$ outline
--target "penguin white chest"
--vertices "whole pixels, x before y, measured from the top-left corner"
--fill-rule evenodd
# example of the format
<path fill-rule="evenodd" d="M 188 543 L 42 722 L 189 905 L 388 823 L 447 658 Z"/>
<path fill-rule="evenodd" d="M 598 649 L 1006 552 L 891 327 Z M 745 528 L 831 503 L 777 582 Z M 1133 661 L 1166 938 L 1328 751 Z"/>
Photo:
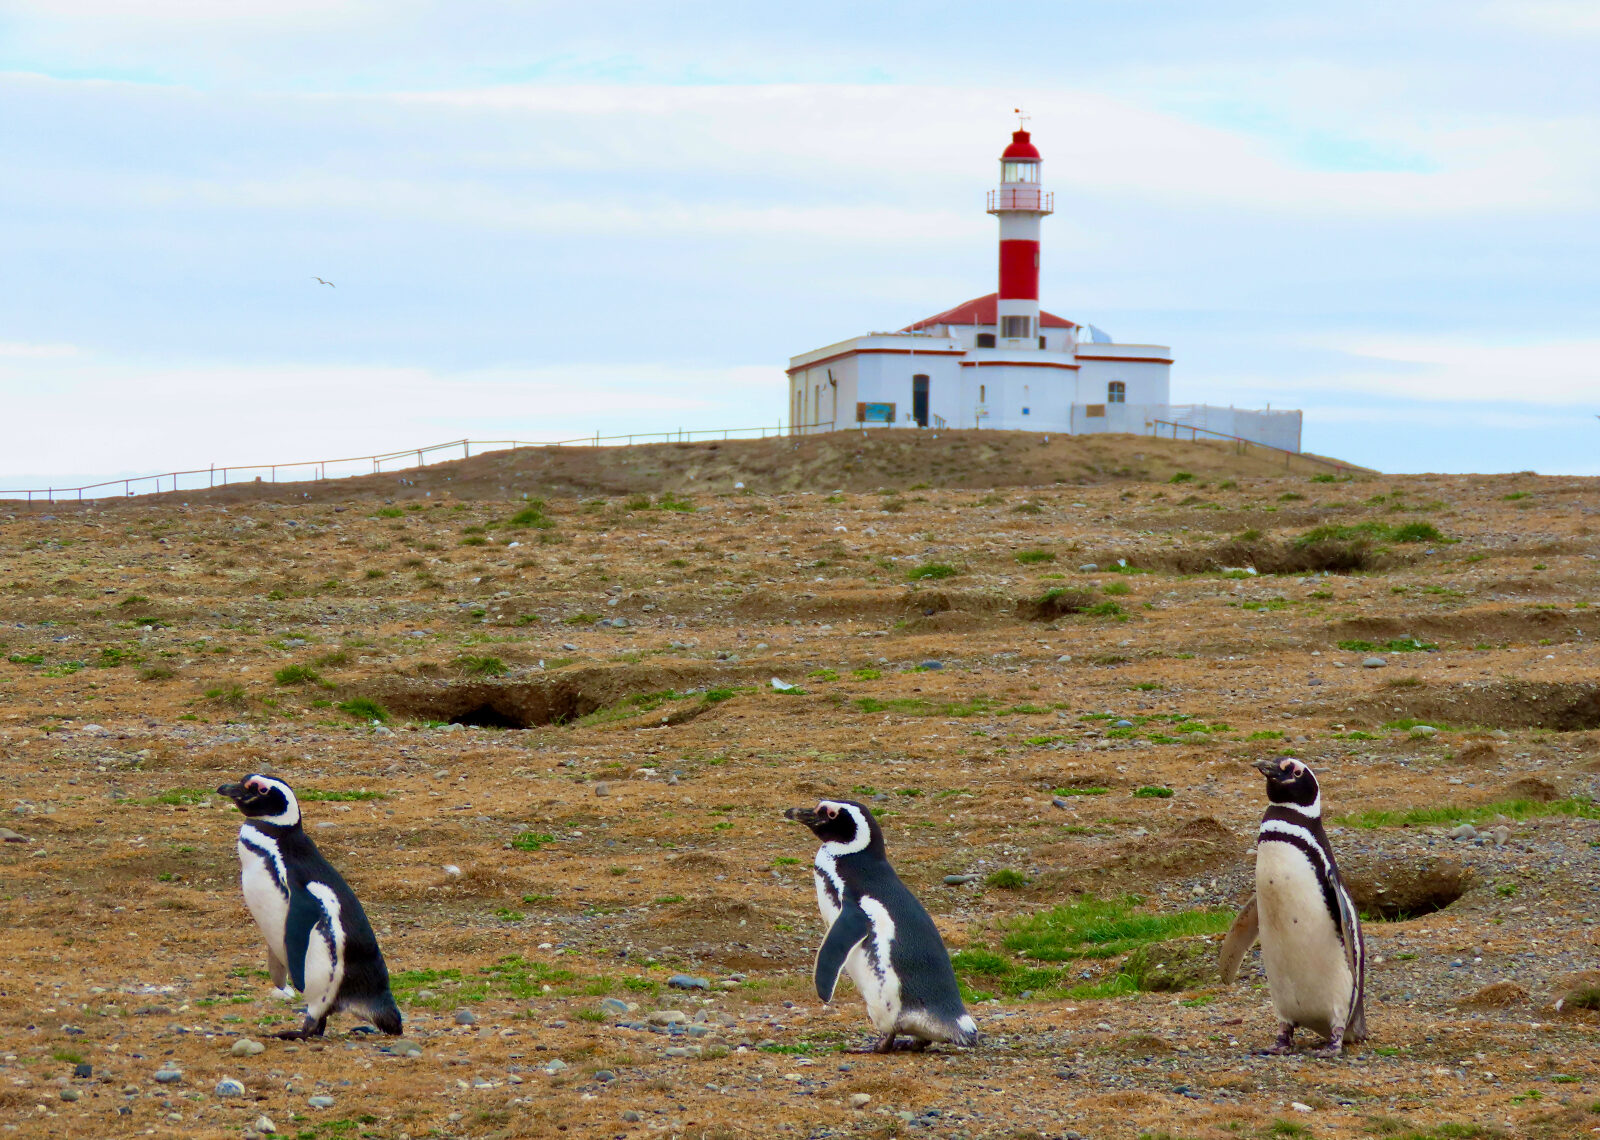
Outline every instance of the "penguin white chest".
<path fill-rule="evenodd" d="M 860 905 L 872 922 L 871 934 L 847 956 L 845 969 L 866 1003 L 869 1020 L 880 1033 L 887 1033 L 899 1026 L 902 1003 L 900 979 L 891 962 L 891 949 L 897 927 L 887 909 L 877 899 L 863 898 Z"/>
<path fill-rule="evenodd" d="M 241 864 L 241 884 L 246 903 L 270 949 L 280 962 L 285 960 L 285 930 L 288 911 L 287 878 L 281 855 L 273 838 L 245 828 L 240 834 L 237 846 Z"/>
<path fill-rule="evenodd" d="M 1256 859 L 1256 888 L 1263 964 L 1268 980 L 1274 1009 L 1280 1019 L 1327 1035 L 1334 1023 L 1342 1024 L 1351 1000 L 1354 983 L 1335 921 L 1328 908 L 1317 871 L 1300 849 L 1286 842 L 1261 841 Z"/>

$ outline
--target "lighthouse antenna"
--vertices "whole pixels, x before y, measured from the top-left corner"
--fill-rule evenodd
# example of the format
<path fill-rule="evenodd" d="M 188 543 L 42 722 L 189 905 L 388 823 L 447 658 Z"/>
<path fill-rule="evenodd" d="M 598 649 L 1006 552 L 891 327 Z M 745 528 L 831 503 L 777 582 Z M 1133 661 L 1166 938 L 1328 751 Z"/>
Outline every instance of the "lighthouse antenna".
<path fill-rule="evenodd" d="M 1019 117 L 1019 129 L 1026 130 L 1028 122 L 1032 116 L 1025 112 L 1021 107 L 1015 108 L 1013 112 Z"/>

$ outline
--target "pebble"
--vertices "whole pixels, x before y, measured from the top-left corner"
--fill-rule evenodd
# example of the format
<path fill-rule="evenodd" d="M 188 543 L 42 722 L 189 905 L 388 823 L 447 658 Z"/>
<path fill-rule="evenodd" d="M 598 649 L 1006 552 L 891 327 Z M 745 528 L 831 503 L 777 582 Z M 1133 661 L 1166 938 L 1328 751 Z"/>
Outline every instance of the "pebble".
<path fill-rule="evenodd" d="M 75 1065 L 73 1074 L 75 1078 L 86 1079 L 93 1077 L 93 1066 L 88 1063 L 80 1063 Z"/>
<path fill-rule="evenodd" d="M 1448 838 L 1459 840 L 1470 840 L 1477 837 L 1478 833 L 1475 827 L 1469 823 L 1464 823 L 1451 830 L 1448 834 Z"/>
<path fill-rule="evenodd" d="M 1079 572 L 1088 573 L 1096 572 L 1099 568 L 1097 564 L 1093 563 L 1087 563 L 1079 566 L 1078 568 Z"/>
<path fill-rule="evenodd" d="M 1429 725 L 1417 725 L 1411 729 L 1409 735 L 1414 738 L 1430 738 L 1438 734 L 1438 729 Z"/>
<path fill-rule="evenodd" d="M 1314 1111 L 1312 1107 L 1301 1102 L 1296 1101 L 1291 1103 L 1291 1107 L 1294 1111 L 1304 1113 L 1310 1113 Z"/>
<path fill-rule="evenodd" d="M 963 885 L 977 880 L 980 876 L 973 874 L 965 874 L 957 875 L 956 874 L 944 876 L 943 881 L 946 885 Z"/>
<path fill-rule="evenodd" d="M 454 1020 L 455 1024 L 464 1026 L 476 1024 L 478 1019 L 472 1011 L 467 1009 L 458 1009 L 454 1014 Z"/>
<path fill-rule="evenodd" d="M 1051 801 L 1053 806 L 1060 809 L 1066 809 L 1072 806 L 1068 799 L 1058 796 L 1053 796 Z"/>
<path fill-rule="evenodd" d="M 647 1016 L 647 1020 L 650 1024 L 667 1026 L 686 1023 L 689 1019 L 682 1010 L 652 1010 Z"/>
<path fill-rule="evenodd" d="M 1361 662 L 1363 668 L 1379 668 L 1384 667 L 1388 664 L 1385 659 L 1380 657 L 1368 657 Z"/>
<path fill-rule="evenodd" d="M 387 1048 L 391 1054 L 408 1057 L 421 1056 L 423 1052 L 422 1048 L 417 1042 L 403 1038 L 389 1044 Z"/>
<path fill-rule="evenodd" d="M 849 1099 L 849 1103 L 852 1108 L 859 1109 L 864 1107 L 871 1102 L 872 1098 L 869 1094 L 858 1092 L 851 1095 Z"/>
<path fill-rule="evenodd" d="M 921 662 L 919 667 L 925 670 L 943 670 L 943 663 L 939 660 L 930 659 Z"/>
<path fill-rule="evenodd" d="M 594 1079 L 602 1083 L 610 1083 L 616 1079 L 616 1074 L 610 1070 L 602 1069 L 597 1071 L 593 1074 Z"/>
<path fill-rule="evenodd" d="M 176 1083 L 181 1080 L 183 1075 L 180 1069 L 169 1068 L 164 1068 L 157 1071 L 154 1075 L 153 1079 L 159 1083 L 167 1084 Z"/>
<path fill-rule="evenodd" d="M 621 1119 L 627 1123 L 636 1123 L 640 1122 L 642 1118 L 638 1112 L 634 1110 L 625 1110 L 621 1115 Z"/>
<path fill-rule="evenodd" d="M 1115 722 L 1113 728 L 1130 728 L 1134 727 L 1133 722 L 1125 719 L 1122 719 Z"/>
<path fill-rule="evenodd" d="M 275 1124 L 267 1115 L 259 1115 L 252 1125 L 253 1130 L 259 1133 L 272 1134 L 278 1132 Z"/>
<path fill-rule="evenodd" d="M 232 1078 L 224 1078 L 217 1083 L 214 1089 L 214 1094 L 220 1098 L 244 1096 L 246 1091 L 245 1086 L 237 1080 Z"/>
<path fill-rule="evenodd" d="M 600 1004 L 602 1009 L 608 1012 L 623 1014 L 629 1012 L 628 1004 L 619 998 L 609 997 L 602 1000 Z"/>
<path fill-rule="evenodd" d="M 597 797 L 604 797 L 610 795 L 610 791 L 609 784 L 603 782 L 595 784 L 594 793 Z"/>
<path fill-rule="evenodd" d="M 676 974 L 669 977 L 667 984 L 672 988 L 702 990 L 710 990 L 710 983 L 707 979 L 683 974 Z"/>
<path fill-rule="evenodd" d="M 70 1086 L 60 1088 L 59 1093 L 60 1099 L 67 1102 L 74 1102 L 79 1100 L 82 1094 L 80 1090 Z"/>
<path fill-rule="evenodd" d="M 454 877 L 460 877 L 463 873 L 459 866 L 452 864 L 445 864 L 442 869 L 447 876 Z"/>
<path fill-rule="evenodd" d="M 265 1050 L 265 1044 L 250 1038 L 240 1038 L 234 1042 L 231 1048 L 231 1054 L 236 1057 L 256 1056 Z"/>
<path fill-rule="evenodd" d="M 0 842 L 15 843 L 25 843 L 31 841 L 28 837 L 8 828 L 0 827 Z"/>
<path fill-rule="evenodd" d="M 323 1095 L 310 1096 L 307 1102 L 310 1107 L 317 1108 L 330 1108 L 334 1106 L 335 1102 L 334 1097 Z"/>
<path fill-rule="evenodd" d="M 548 1062 L 542 1069 L 549 1075 L 555 1075 L 567 1069 L 568 1067 L 567 1063 L 558 1058 Z"/>

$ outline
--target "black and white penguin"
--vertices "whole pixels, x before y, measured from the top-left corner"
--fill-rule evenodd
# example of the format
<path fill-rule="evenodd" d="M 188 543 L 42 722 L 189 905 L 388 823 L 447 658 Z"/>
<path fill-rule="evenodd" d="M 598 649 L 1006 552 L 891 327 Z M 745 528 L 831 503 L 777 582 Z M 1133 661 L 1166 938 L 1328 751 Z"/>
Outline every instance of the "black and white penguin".
<path fill-rule="evenodd" d="M 949 956 L 932 919 L 895 873 L 888 860 L 880 826 L 867 808 L 856 802 L 822 800 L 815 809 L 791 808 L 784 815 L 809 827 L 821 842 L 813 863 L 819 909 L 829 928 L 815 961 L 814 979 L 818 995 L 824 1003 L 831 1002 L 841 972 L 847 972 L 866 1002 L 871 1023 L 884 1036 L 874 1051 L 893 1052 L 898 1034 L 911 1037 L 910 1049 L 921 1052 L 931 1041 L 973 1045 L 978 1031 L 962 1000 Z"/>
<path fill-rule="evenodd" d="M 1322 822 L 1322 801 L 1316 775 L 1302 762 L 1287 756 L 1255 764 L 1267 779 L 1269 804 L 1258 830 L 1254 895 L 1235 921 L 1221 948 L 1221 974 L 1230 983 L 1257 936 L 1280 1033 L 1270 1053 L 1290 1053 L 1295 1028 L 1305 1027 L 1328 1038 L 1318 1055 L 1336 1058 L 1346 1041 L 1359 1042 L 1367 1038 L 1364 1010 L 1365 958 L 1359 916 L 1342 882 Z"/>
<path fill-rule="evenodd" d="M 325 860 L 303 828 L 297 799 L 289 786 L 277 779 L 253 773 L 237 783 L 218 787 L 218 793 L 232 799 L 246 818 L 237 841 L 244 898 L 266 941 L 269 971 L 275 987 L 283 991 L 287 979 L 307 1000 L 306 1020 L 300 1030 L 276 1034 L 281 1038 L 297 1039 L 323 1035 L 329 1014 L 345 1009 L 368 1019 L 386 1034 L 400 1035 L 403 1020 L 391 994 L 388 969 L 360 903 L 339 873 Z"/>

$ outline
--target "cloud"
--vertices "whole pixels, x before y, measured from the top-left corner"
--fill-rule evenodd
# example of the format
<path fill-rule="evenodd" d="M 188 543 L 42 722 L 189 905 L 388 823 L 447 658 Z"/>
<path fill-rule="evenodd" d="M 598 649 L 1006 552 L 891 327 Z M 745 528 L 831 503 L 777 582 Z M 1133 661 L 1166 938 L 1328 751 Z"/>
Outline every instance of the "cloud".
<path fill-rule="evenodd" d="M 576 365 L 450 373 L 377 366 L 181 364 L 169 366 L 80 357 L 70 363 L 0 362 L 0 393 L 9 413 L 0 429 L 0 451 L 10 472 L 80 472 L 90 459 L 107 474 L 280 463 L 378 453 L 455 438 L 547 442 L 633 432 L 642 435 L 692 428 L 776 427 L 784 404 L 785 378 L 777 366 L 696 369 L 655 365 Z M 93 414 L 63 419 L 63 408 L 93 409 Z M 61 425 L 59 432 L 38 432 L 41 422 Z"/>
<path fill-rule="evenodd" d="M 51 359 L 76 355 L 79 350 L 75 346 L 66 344 L 34 344 L 0 341 L 0 359 Z"/>
<path fill-rule="evenodd" d="M 1461 338 L 1398 337 L 1355 334 L 1347 338 L 1322 341 L 1320 347 L 1338 350 L 1377 366 L 1353 369 L 1337 375 L 1338 387 L 1395 397 L 1454 402 L 1498 402 L 1540 406 L 1575 405 L 1600 407 L 1600 339 L 1537 343 L 1488 343 Z M 1328 387 L 1328 377 L 1301 377 L 1297 387 Z"/>

